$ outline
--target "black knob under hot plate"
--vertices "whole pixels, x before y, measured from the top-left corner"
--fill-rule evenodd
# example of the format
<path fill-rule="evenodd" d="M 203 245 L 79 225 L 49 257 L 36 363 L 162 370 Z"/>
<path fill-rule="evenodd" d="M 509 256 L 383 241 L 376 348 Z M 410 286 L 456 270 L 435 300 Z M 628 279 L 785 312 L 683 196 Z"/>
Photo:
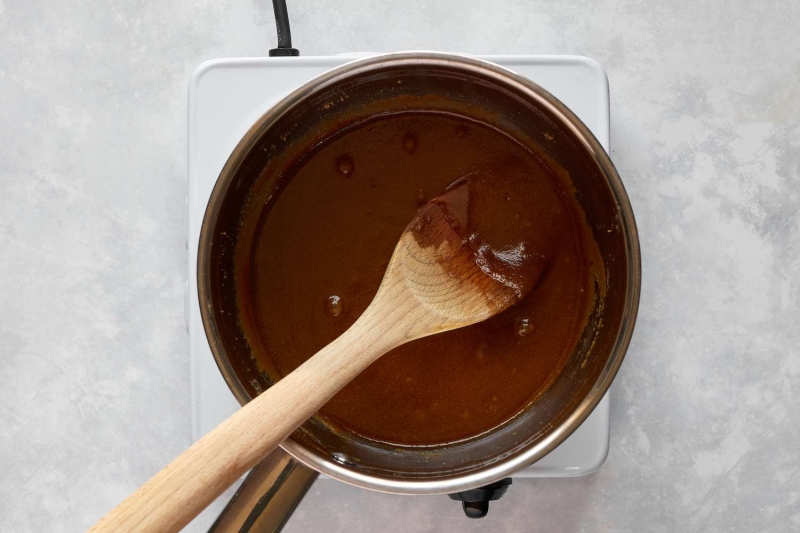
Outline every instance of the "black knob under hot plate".
<path fill-rule="evenodd" d="M 461 501 L 464 512 L 467 517 L 475 519 L 482 518 L 488 514 L 489 504 L 490 501 L 497 500 L 503 496 L 512 482 L 512 478 L 506 478 L 495 483 L 479 488 L 448 495 L 452 500 Z"/>

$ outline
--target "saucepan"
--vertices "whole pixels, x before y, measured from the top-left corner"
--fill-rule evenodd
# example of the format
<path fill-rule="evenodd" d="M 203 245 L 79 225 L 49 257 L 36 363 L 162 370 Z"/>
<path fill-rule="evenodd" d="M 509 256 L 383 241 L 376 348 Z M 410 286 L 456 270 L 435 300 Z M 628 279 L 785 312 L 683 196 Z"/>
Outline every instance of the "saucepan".
<path fill-rule="evenodd" d="M 237 288 L 249 274 L 235 270 L 234 261 L 238 248 L 249 245 L 258 214 L 279 193 L 285 170 L 280 164 L 319 142 L 323 135 L 373 114 L 417 108 L 470 114 L 513 136 L 537 140 L 546 154 L 563 167 L 569 175 L 604 262 L 606 275 L 579 343 L 559 376 L 537 401 L 507 423 L 492 431 L 459 443 L 422 448 L 386 446 L 334 429 L 317 416 L 304 424 L 283 443 L 282 449 L 256 468 L 217 525 L 218 530 L 252 530 L 258 522 L 279 529 L 319 471 L 334 479 L 366 489 L 399 494 L 461 494 L 468 515 L 485 515 L 485 500 L 498 497 L 506 488 L 502 480 L 546 455 L 578 428 L 606 393 L 622 362 L 633 331 L 640 294 L 640 252 L 635 220 L 623 184 L 609 157 L 592 133 L 567 107 L 537 84 L 497 65 L 466 56 L 437 53 L 395 53 L 355 61 L 321 75 L 285 97 L 258 120 L 239 142 L 223 169 L 210 198 L 201 231 L 198 253 L 198 293 L 204 329 L 219 369 L 235 397 L 242 405 L 272 385 L 270 374 L 256 362 L 256 347 L 247 334 L 248 312 Z"/>

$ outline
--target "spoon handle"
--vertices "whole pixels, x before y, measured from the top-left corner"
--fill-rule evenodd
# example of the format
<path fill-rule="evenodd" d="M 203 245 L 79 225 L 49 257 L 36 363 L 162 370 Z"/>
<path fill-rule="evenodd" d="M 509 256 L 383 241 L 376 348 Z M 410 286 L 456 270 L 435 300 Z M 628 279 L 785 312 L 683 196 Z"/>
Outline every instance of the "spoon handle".
<path fill-rule="evenodd" d="M 380 325 L 380 321 L 370 319 L 370 313 L 365 313 L 350 329 L 295 370 L 262 393 L 175 459 L 88 530 L 95 533 L 128 531 L 147 532 L 177 532 L 232 484 L 276 447 L 341 389 L 375 360 L 400 343 Z"/>

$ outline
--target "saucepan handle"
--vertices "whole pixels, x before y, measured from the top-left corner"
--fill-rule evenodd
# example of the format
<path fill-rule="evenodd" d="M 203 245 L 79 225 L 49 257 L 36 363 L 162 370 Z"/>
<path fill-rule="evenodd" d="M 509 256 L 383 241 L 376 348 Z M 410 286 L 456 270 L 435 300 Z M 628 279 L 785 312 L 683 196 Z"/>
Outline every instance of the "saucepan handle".
<path fill-rule="evenodd" d="M 269 533 L 281 531 L 293 512 L 317 477 L 319 473 L 301 464 L 280 448 L 278 448 L 253 468 L 210 529 L 208 533 Z"/>

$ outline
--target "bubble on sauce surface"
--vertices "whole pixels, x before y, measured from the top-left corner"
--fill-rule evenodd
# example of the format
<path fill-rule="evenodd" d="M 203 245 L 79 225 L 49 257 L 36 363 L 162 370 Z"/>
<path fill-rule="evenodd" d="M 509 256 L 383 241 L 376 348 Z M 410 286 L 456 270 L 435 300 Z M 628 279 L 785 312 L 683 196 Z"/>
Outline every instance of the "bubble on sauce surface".
<path fill-rule="evenodd" d="M 414 154 L 417 150 L 418 142 L 416 133 L 412 132 L 408 132 L 403 135 L 403 147 L 405 151 L 409 154 Z"/>
<path fill-rule="evenodd" d="M 417 205 L 420 206 L 424 205 L 428 202 L 427 201 L 424 189 L 423 188 L 419 188 L 417 196 Z"/>
<path fill-rule="evenodd" d="M 532 325 L 529 318 L 525 317 L 521 317 L 516 320 L 515 324 L 515 328 L 516 332 L 520 337 L 524 337 L 531 333 L 533 329 Z"/>
<path fill-rule="evenodd" d="M 341 297 L 337 295 L 330 295 L 326 300 L 326 308 L 331 315 L 335 317 L 339 317 L 342 311 L 342 306 Z"/>
<path fill-rule="evenodd" d="M 477 349 L 475 354 L 477 359 L 482 360 L 486 358 L 486 351 L 488 348 L 488 344 L 486 341 L 482 341 L 479 345 Z"/>
<path fill-rule="evenodd" d="M 351 157 L 347 155 L 342 155 L 337 159 L 336 164 L 336 168 L 339 174 L 345 177 L 349 177 L 353 174 L 355 166 L 353 161 Z"/>

